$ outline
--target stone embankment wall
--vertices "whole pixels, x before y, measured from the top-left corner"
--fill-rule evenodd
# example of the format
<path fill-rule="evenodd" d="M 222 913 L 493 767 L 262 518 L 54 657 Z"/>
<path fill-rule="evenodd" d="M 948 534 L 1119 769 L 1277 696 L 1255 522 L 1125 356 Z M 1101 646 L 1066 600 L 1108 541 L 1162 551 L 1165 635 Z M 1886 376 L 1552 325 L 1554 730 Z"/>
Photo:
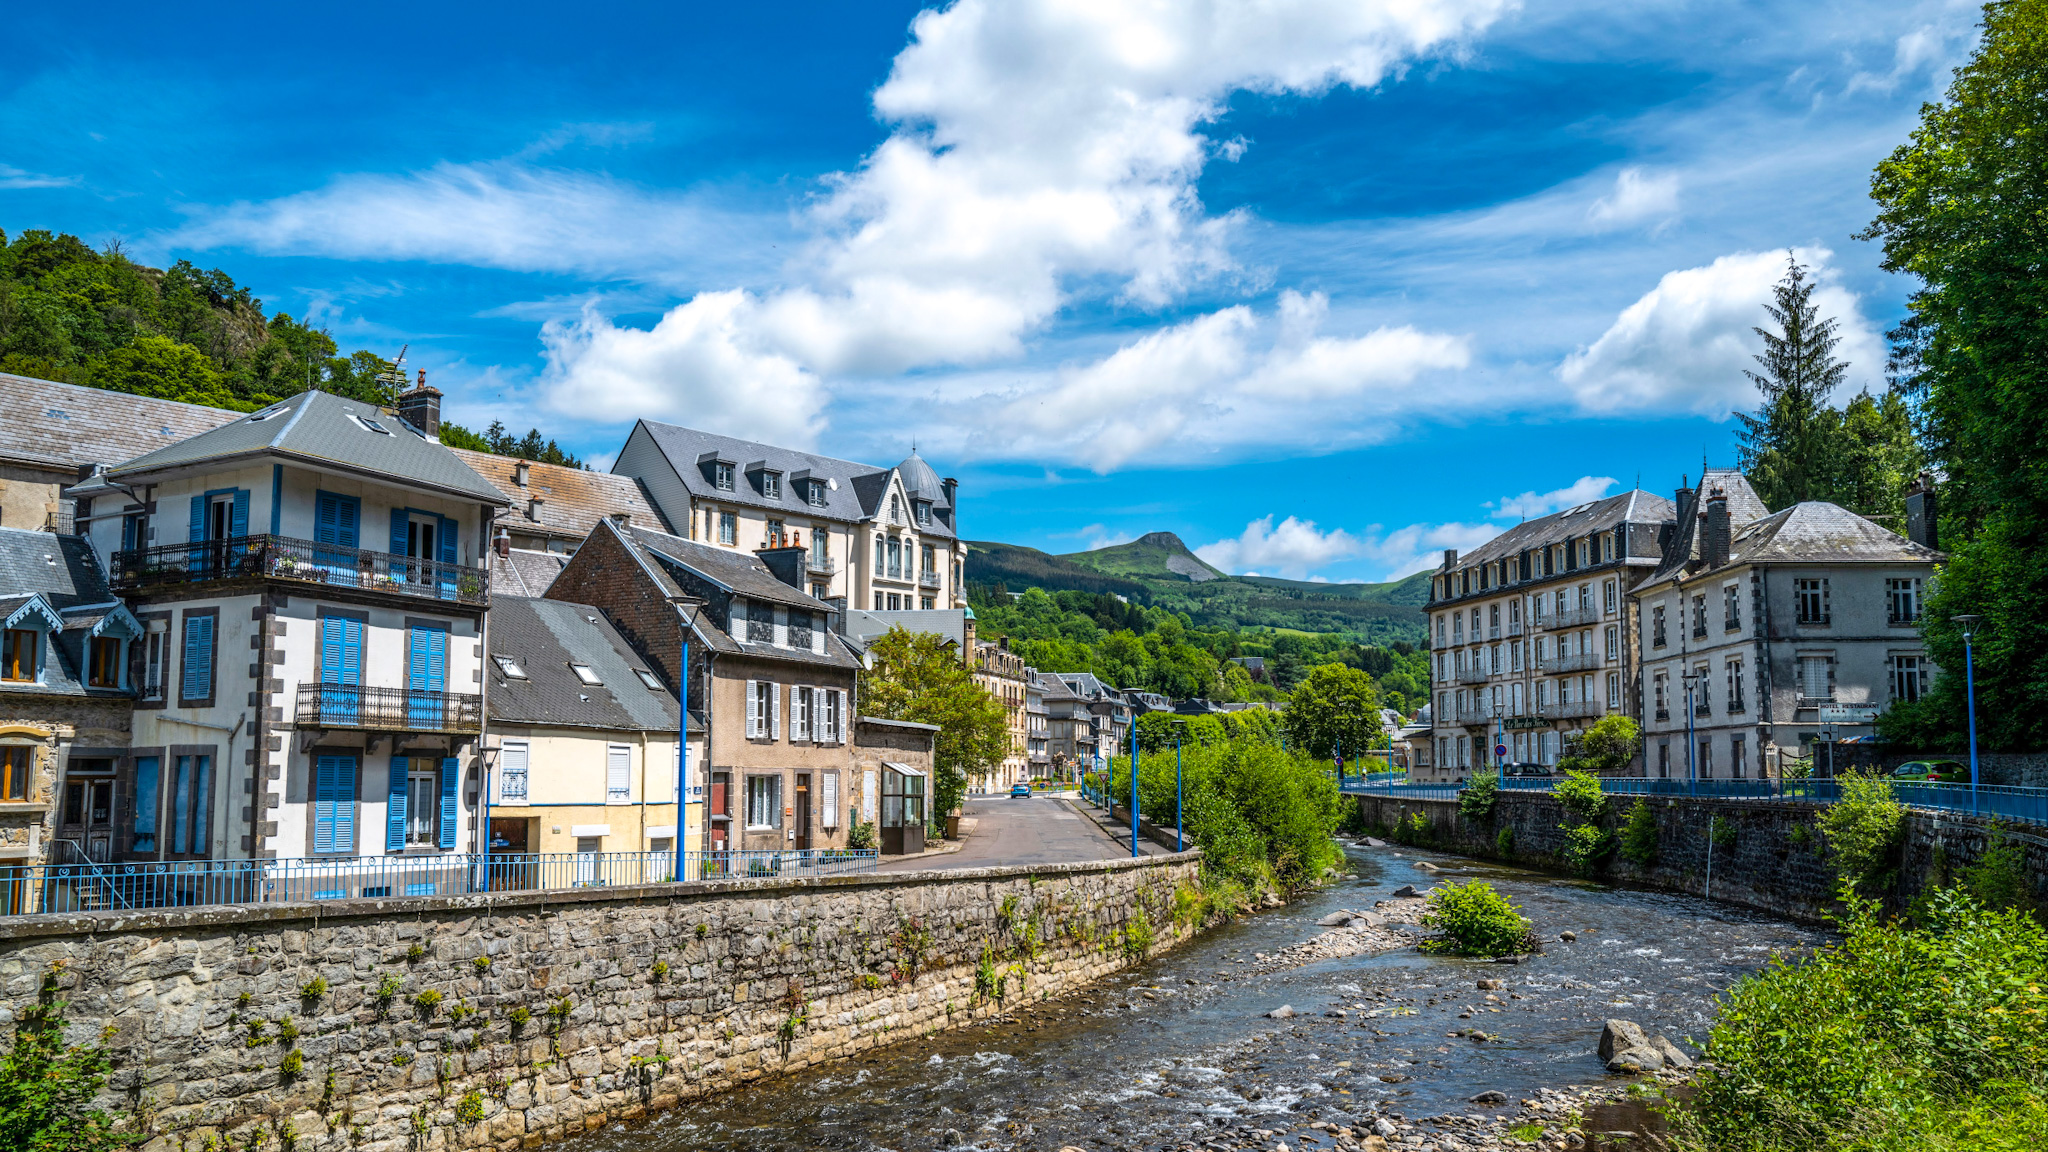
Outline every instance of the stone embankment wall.
<path fill-rule="evenodd" d="M 1658 827 L 1658 855 L 1649 867 L 1638 867 L 1616 856 L 1607 861 L 1602 877 L 1688 893 L 1807 922 L 1818 922 L 1840 908 L 1835 899 L 1836 877 L 1817 823 L 1822 807 L 1796 801 L 1646 797 Z M 1368 826 L 1390 830 L 1419 812 L 1430 823 L 1426 845 L 1466 855 L 1564 872 L 1564 828 L 1574 820 L 1549 793 L 1501 792 L 1489 820 L 1464 818 L 1455 800 L 1420 800 L 1372 795 L 1354 797 Z M 1930 886 L 1949 882 L 2001 840 L 2022 848 L 2029 883 L 2037 898 L 2048 896 L 2048 836 L 2026 826 L 2001 829 L 1988 820 L 1942 812 L 1909 809 L 1901 842 L 1895 899 L 1902 907 Z M 1617 831 L 1636 798 L 1611 795 L 1603 826 Z M 1733 832 L 1733 843 L 1713 844 L 1709 892 L 1709 827 L 1716 816 Z M 1502 853 L 1502 828 L 1511 829 L 1511 850 Z"/>
<path fill-rule="evenodd" d="M 1198 855 L 1191 854 L 1138 860 L 770 882 L 737 881 L 485 896 L 17 917 L 0 922 L 0 1028 L 15 1021 L 55 984 L 78 1041 L 111 1029 L 109 1103 L 133 1109 L 152 1132 L 151 1152 L 431 1152 L 438 1149 L 525 1147 L 737 1085 L 1001 1013 L 1003 1003 L 1058 995 L 1180 943 L 1198 929 L 1180 892 L 1198 882 Z"/>

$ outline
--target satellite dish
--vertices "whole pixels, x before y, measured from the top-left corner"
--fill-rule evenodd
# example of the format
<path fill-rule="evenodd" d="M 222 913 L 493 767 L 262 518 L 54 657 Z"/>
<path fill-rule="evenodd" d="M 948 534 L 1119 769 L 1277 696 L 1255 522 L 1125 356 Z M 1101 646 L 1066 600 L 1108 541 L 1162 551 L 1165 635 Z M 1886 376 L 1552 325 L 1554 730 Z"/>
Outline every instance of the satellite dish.
<path fill-rule="evenodd" d="M 828 478 L 826 482 L 828 489 L 836 491 L 840 487 L 836 478 Z"/>

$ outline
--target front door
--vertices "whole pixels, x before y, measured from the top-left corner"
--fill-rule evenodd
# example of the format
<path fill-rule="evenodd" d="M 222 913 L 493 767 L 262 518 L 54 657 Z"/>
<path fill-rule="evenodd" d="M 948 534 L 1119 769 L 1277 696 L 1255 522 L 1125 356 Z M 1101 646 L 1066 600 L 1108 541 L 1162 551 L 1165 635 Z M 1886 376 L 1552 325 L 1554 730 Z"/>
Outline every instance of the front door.
<path fill-rule="evenodd" d="M 112 859 L 114 804 L 113 762 L 107 759 L 84 759 L 71 763 L 60 807 L 59 837 L 72 842 L 90 860 L 104 863 Z"/>
<path fill-rule="evenodd" d="M 798 774 L 796 780 L 794 806 L 794 847 L 799 850 L 808 850 L 811 846 L 810 774 Z"/>

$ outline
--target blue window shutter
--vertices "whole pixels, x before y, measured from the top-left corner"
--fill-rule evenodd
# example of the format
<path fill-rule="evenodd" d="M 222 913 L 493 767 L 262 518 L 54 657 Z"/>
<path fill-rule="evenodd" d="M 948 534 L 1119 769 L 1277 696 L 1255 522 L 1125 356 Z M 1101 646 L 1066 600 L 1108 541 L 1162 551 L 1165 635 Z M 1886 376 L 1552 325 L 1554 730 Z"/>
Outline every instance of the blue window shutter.
<path fill-rule="evenodd" d="M 431 691 L 441 692 L 446 690 L 446 665 L 448 633 L 442 629 L 427 629 L 427 644 L 428 670 L 426 687 Z"/>
<path fill-rule="evenodd" d="M 457 522 L 444 516 L 439 518 L 436 532 L 439 552 L 439 560 L 444 563 L 456 563 L 458 559 L 458 551 L 456 535 L 458 528 Z"/>
<path fill-rule="evenodd" d="M 335 781 L 333 835 L 334 851 L 353 854 L 356 850 L 356 778 L 358 762 L 355 756 L 341 756 L 336 758 L 338 763 Z"/>
<path fill-rule="evenodd" d="M 454 757 L 446 757 L 441 760 L 440 781 L 440 802 L 439 847 L 446 850 L 456 847 L 457 793 L 459 772 L 458 759 Z"/>
<path fill-rule="evenodd" d="M 321 755 L 315 761 L 315 785 L 313 850 L 317 853 L 331 853 L 335 851 L 335 814 L 337 762 L 340 758 L 332 755 Z"/>
<path fill-rule="evenodd" d="M 180 696 L 186 699 L 200 699 L 208 696 L 212 678 L 213 636 L 214 618 L 210 616 L 186 616 L 184 623 L 185 631 Z"/>
<path fill-rule="evenodd" d="M 189 542 L 198 542 L 204 539 L 205 523 L 206 499 L 202 494 L 191 497 Z"/>
<path fill-rule="evenodd" d="M 390 552 L 394 555 L 405 555 L 407 551 L 408 514 L 404 508 L 392 508 L 390 517 L 391 533 L 391 543 Z"/>
<path fill-rule="evenodd" d="M 408 688 L 415 691 L 429 690 L 428 675 L 429 660 L 427 650 L 429 629 L 415 627 L 410 630 L 409 649 Z"/>
<path fill-rule="evenodd" d="M 233 491 L 233 495 L 230 530 L 229 535 L 234 538 L 240 538 L 248 536 L 248 517 L 250 497 L 250 490 L 237 488 Z"/>
<path fill-rule="evenodd" d="M 332 493 L 320 492 L 316 495 L 315 541 L 322 543 L 338 543 L 339 497 Z"/>
<path fill-rule="evenodd" d="M 387 851 L 401 851 L 405 846 L 408 758 L 402 755 L 392 757 L 387 802 Z"/>
<path fill-rule="evenodd" d="M 344 638 L 342 652 L 342 683 L 352 685 L 362 685 L 362 664 L 364 641 L 364 621 L 350 618 L 344 620 Z"/>
<path fill-rule="evenodd" d="M 360 500 L 355 497 L 339 497 L 337 501 L 338 507 L 337 534 L 335 543 L 351 548 L 359 547 Z"/>
<path fill-rule="evenodd" d="M 328 616 L 321 620 L 321 683 L 326 684 L 346 684 L 343 672 L 348 620 L 342 617 Z"/>

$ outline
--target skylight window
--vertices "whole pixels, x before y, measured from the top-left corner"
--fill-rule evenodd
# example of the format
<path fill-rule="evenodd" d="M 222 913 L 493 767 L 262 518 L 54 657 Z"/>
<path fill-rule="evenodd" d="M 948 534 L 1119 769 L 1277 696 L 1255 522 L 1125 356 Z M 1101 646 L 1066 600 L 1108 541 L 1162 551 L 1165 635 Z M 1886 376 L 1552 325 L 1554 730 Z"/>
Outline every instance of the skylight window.
<path fill-rule="evenodd" d="M 350 413 L 349 418 L 368 431 L 388 436 L 392 434 L 384 426 L 374 419 L 364 417 Z"/>
<path fill-rule="evenodd" d="M 257 412 L 247 418 L 247 422 L 255 423 L 264 421 L 285 411 L 288 406 L 279 404 Z"/>
<path fill-rule="evenodd" d="M 663 686 L 659 679 L 650 671 L 645 669 L 634 669 L 635 674 L 643 683 L 646 687 L 652 690 L 662 690 Z"/>
<path fill-rule="evenodd" d="M 591 666 L 572 662 L 568 666 L 583 684 L 596 686 L 602 684 L 602 680 Z"/>
<path fill-rule="evenodd" d="M 499 656 L 493 658 L 504 676 L 510 679 L 525 680 L 529 678 L 521 665 L 512 657 Z"/>

